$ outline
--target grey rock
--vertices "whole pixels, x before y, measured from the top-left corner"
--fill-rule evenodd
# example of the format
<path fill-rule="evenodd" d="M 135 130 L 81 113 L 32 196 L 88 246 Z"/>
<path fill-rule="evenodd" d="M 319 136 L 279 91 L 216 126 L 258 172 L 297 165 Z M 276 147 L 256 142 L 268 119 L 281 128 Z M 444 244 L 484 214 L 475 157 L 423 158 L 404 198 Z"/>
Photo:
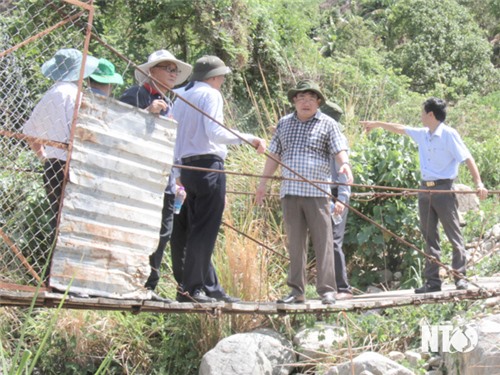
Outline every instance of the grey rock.
<path fill-rule="evenodd" d="M 474 194 L 456 194 L 458 203 L 458 208 L 459 212 L 464 213 L 471 211 L 477 211 L 479 208 L 479 198 Z M 454 184 L 454 190 L 459 191 L 472 191 L 472 188 L 466 185 L 460 184 Z"/>
<path fill-rule="evenodd" d="M 399 362 L 405 359 L 405 357 L 404 353 L 397 351 L 392 351 L 388 353 L 388 356 L 391 360 Z"/>
<path fill-rule="evenodd" d="M 406 351 L 404 354 L 406 359 L 407 359 L 411 366 L 415 368 L 418 367 L 419 363 L 419 362 L 422 358 L 421 354 L 413 351 Z"/>
<path fill-rule="evenodd" d="M 293 339 L 293 343 L 296 345 L 296 349 L 299 353 L 299 360 L 303 360 L 321 358 L 329 355 L 348 339 L 344 328 L 333 325 L 329 325 L 321 323 L 317 323 L 313 328 L 304 328 L 297 333 Z"/>
<path fill-rule="evenodd" d="M 375 375 L 414 375 L 413 372 L 401 365 L 375 352 L 366 352 L 353 359 L 353 361 L 348 361 L 333 367 L 328 370 L 325 375 L 361 375 L 365 370 Z"/>
<path fill-rule="evenodd" d="M 211 350 L 204 355 L 202 359 L 199 371 L 199 375 L 216 375 L 223 374 L 246 375 L 287 375 L 293 371 L 293 366 L 287 364 L 295 363 L 295 356 L 293 352 L 291 343 L 286 340 L 278 334 L 270 330 L 261 330 L 257 332 L 245 333 L 233 335 L 222 340 Z"/>
<path fill-rule="evenodd" d="M 442 364 L 443 360 L 441 356 L 437 356 L 430 358 L 428 362 L 429 366 L 433 367 L 434 368 L 439 368 Z"/>
<path fill-rule="evenodd" d="M 475 327 L 475 331 L 477 335 L 477 345 L 475 346 L 475 337 L 469 333 L 464 339 L 463 346 L 461 347 L 462 351 L 451 353 L 443 353 L 444 366 L 449 374 L 473 375 L 491 375 L 497 373 L 500 368 L 500 347 L 498 344 L 500 341 L 500 314 L 486 317 L 478 321 Z"/>

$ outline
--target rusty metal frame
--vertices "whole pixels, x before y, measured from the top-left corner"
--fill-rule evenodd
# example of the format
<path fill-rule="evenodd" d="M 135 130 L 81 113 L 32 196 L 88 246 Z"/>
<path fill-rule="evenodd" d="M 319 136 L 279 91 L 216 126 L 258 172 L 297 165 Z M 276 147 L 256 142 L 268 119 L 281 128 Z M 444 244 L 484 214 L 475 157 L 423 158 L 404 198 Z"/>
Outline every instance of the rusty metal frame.
<path fill-rule="evenodd" d="M 83 79 L 85 63 L 87 58 L 91 35 L 92 24 L 95 11 L 92 0 L 87 3 L 77 0 L 62 0 L 65 2 L 83 9 L 85 9 L 72 16 L 64 17 L 61 21 L 30 37 L 12 47 L 0 52 L 0 59 L 23 47 L 37 40 L 42 38 L 57 29 L 84 16 L 88 12 L 88 19 L 84 45 L 82 65 L 78 82 L 78 90 L 77 97 L 81 96 L 83 84 Z M 31 142 L 35 142 L 57 148 L 68 150 L 68 158 L 64 174 L 63 189 L 63 194 L 60 199 L 64 200 L 64 187 L 67 181 L 69 168 L 69 164 L 78 112 L 78 106 L 75 106 L 71 127 L 70 139 L 68 144 L 53 141 L 25 135 L 24 134 L 0 129 L 0 136 Z M 5 242 L 11 250 L 14 255 L 21 261 L 21 263 L 34 278 L 38 282 L 44 287 L 46 286 L 39 275 L 31 266 L 22 253 L 8 235 L 0 227 L 0 236 Z M 57 238 L 58 229 L 56 228 L 55 238 Z M 58 225 L 59 223 L 60 211 L 58 214 Z M 52 250 L 50 256 L 49 262 L 51 262 Z"/>

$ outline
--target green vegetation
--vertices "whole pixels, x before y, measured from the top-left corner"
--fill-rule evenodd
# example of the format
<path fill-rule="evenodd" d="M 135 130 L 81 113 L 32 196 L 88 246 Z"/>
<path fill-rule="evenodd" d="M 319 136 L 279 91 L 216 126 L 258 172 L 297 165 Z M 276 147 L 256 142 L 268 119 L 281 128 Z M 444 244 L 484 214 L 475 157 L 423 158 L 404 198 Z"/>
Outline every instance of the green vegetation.
<path fill-rule="evenodd" d="M 231 0 L 96 0 L 95 31 L 107 42 L 136 63 L 143 63 L 151 51 L 165 47 L 182 60 L 192 62 L 205 53 L 218 54 L 234 71 L 224 86 L 228 124 L 269 138 L 277 119 L 289 110 L 285 91 L 299 79 L 312 78 L 320 81 L 325 93 L 345 110 L 342 122 L 349 140 L 356 184 L 414 188 L 419 178 L 417 151 L 409 139 L 376 132 L 367 136 L 362 134 L 358 120 L 379 119 L 419 126 L 420 105 L 428 96 L 441 96 L 450 101 L 449 123 L 461 133 L 477 162 L 487 188 L 500 190 L 500 131 L 500 43 L 493 40 L 500 31 L 500 2 L 496 0 L 354 0 Z M 201 356 L 229 334 L 269 325 L 289 336 L 302 325 L 312 325 L 317 317 L 276 317 L 138 314 L 42 309 L 1 308 L 0 321 L 0 372 L 11 374 L 27 373 L 34 368 L 42 374 L 196 374 Z M 229 193 L 224 221 L 267 245 L 279 254 L 271 253 L 223 225 L 214 257 L 221 281 L 229 292 L 248 300 L 271 300 L 286 292 L 287 261 L 277 254 L 286 255 L 279 199 L 270 195 L 264 208 L 254 207 L 251 195 Z M 371 349 L 381 352 L 416 347 L 420 320 L 439 322 L 457 315 L 479 312 L 479 301 L 428 306 L 387 309 L 380 315 L 353 313 L 328 316 L 324 319 L 347 327 L 353 352 Z M 418 284 L 423 262 L 421 256 L 351 212 L 346 241 L 349 274 L 354 286 L 362 290 L 377 282 L 377 271 L 386 269 L 403 272 L 402 286 L 409 288 Z M 1 208 L 0 219 L 2 226 L 16 219 L 26 223 L 22 250 L 29 253 L 29 240 L 36 236 L 42 242 L 48 234 L 41 232 L 32 233 L 34 225 L 46 224 L 49 218 L 37 217 L 32 206 L 45 197 L 40 181 L 1 170 L 0 193 L 14 196 L 12 206 Z M 352 200 L 352 207 L 422 249 L 414 196 Z M 464 233 L 468 243 L 500 221 L 498 194 L 481 203 L 481 212 L 469 213 Z M 232 148 L 225 169 L 260 175 L 265 160 L 248 147 Z M 34 103 L 49 83 L 40 77 L 39 66 L 44 59 L 34 42 L 31 61 L 18 62 L 24 75 L 34 77 L 38 83 L 29 87 L 30 100 Z M 15 30 L 26 23 L 25 34 L 31 32 L 35 21 L 58 18 L 52 10 L 46 8 L 30 23 L 20 11 L 6 23 Z M 126 76 L 126 85 L 133 83 L 133 71 L 101 44 L 91 41 L 92 54 L 111 59 Z M 254 193 L 257 182 L 255 178 L 228 176 L 228 191 Z M 477 275 L 490 275 L 500 271 L 499 253 L 481 260 L 474 268 Z M 175 286 L 167 263 L 159 293 L 174 298 Z M 54 51 L 72 41 L 81 47 L 81 34 L 72 31 L 65 39 L 52 39 Z M 458 176 L 461 183 L 472 183 L 465 167 Z M 16 1 L 42 8 L 45 0 Z M 34 161 L 24 154 L 21 164 L 30 169 Z M 270 193 L 277 194 L 280 182 L 273 182 Z M 27 213 L 23 218 L 11 216 L 12 211 Z M 20 33 L 11 45 L 27 37 Z M 371 192 L 360 188 L 354 192 Z"/>

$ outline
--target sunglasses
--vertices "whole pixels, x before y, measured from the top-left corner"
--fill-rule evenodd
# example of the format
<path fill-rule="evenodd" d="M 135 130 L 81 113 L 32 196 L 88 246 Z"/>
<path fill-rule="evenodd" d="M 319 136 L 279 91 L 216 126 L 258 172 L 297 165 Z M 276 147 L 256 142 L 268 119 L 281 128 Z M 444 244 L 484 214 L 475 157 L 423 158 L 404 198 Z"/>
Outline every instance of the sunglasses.
<path fill-rule="evenodd" d="M 156 65 L 155 68 L 158 68 L 167 72 L 168 73 L 178 74 L 182 72 L 176 67 L 166 66 L 160 65 Z"/>

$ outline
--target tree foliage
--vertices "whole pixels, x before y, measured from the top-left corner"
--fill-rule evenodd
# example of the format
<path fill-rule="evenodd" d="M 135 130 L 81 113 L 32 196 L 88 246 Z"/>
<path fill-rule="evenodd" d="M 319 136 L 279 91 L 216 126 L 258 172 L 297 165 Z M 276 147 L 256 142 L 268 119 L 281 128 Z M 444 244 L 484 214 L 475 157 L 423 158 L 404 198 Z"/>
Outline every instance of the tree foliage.
<path fill-rule="evenodd" d="M 498 87 L 499 72 L 494 70 L 491 60 L 492 50 L 482 31 L 475 22 L 467 8 L 460 5 L 454 0 L 402 0 L 395 4 L 387 18 L 387 24 L 386 44 L 390 52 L 390 61 L 395 67 L 399 67 L 403 73 L 412 79 L 412 89 L 422 94 L 440 88 L 445 96 L 453 98 L 474 92 L 483 92 L 491 89 L 491 85 Z"/>

